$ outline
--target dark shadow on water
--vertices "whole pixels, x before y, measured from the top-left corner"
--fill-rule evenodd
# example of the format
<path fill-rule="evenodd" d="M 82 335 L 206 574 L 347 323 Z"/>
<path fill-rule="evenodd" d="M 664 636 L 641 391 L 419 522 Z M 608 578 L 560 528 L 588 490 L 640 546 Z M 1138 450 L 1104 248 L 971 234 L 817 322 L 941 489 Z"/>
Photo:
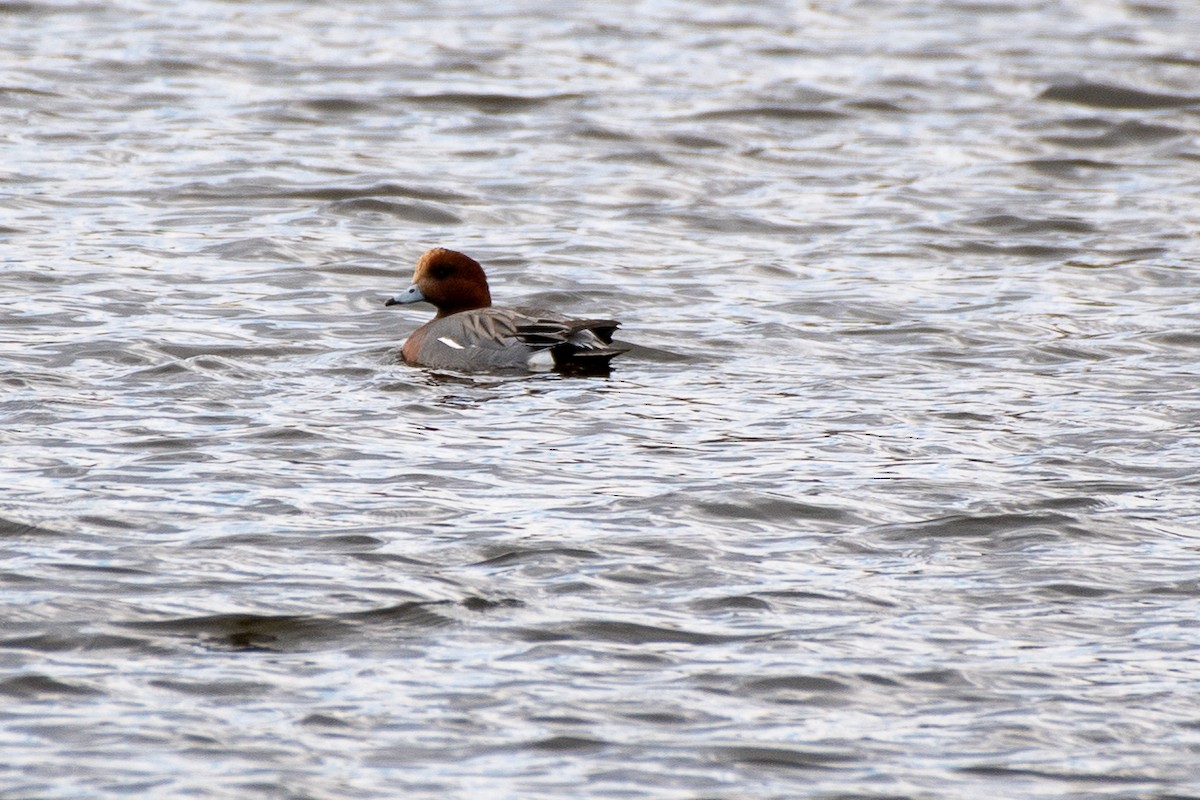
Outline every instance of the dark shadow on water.
<path fill-rule="evenodd" d="M 511 598 L 493 599 L 469 597 L 459 601 L 409 601 L 390 606 L 338 614 L 311 614 L 279 615 L 248 613 L 219 614 L 139 622 L 123 623 L 123 627 L 174 637 L 198 638 L 202 644 L 211 648 L 275 652 L 301 652 L 326 646 L 397 637 L 423 636 L 430 631 L 455 625 L 454 608 L 480 613 L 496 609 L 518 607 L 522 602 Z"/>

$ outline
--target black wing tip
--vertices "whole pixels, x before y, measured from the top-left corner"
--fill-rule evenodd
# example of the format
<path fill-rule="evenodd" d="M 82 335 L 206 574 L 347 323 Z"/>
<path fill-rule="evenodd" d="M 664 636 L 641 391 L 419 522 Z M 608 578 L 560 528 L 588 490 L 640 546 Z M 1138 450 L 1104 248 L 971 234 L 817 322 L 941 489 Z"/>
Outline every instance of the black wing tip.
<path fill-rule="evenodd" d="M 551 353 L 554 359 L 556 369 L 560 372 L 568 374 L 587 374 L 591 375 L 606 374 L 611 370 L 611 362 L 614 358 L 627 352 L 630 348 L 619 346 L 600 348 L 582 348 L 566 343 L 551 348 Z"/>

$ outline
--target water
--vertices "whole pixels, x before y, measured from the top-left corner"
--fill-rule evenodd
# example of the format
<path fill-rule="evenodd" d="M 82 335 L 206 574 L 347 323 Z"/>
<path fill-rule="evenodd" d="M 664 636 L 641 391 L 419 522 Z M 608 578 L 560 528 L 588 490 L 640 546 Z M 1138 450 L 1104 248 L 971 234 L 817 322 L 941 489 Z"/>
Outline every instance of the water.
<path fill-rule="evenodd" d="M 1199 428 L 1197 259 L 1200 12 L 1187 2 L 813 3 L 238 3 L 193 0 L 172 4 L 8 3 L 3 5 L 0 334 L 4 620 L 0 635 L 0 797 L 1174 798 L 1200 796 Z M 433 374 L 398 362 L 399 343 L 429 312 L 381 306 L 406 283 L 417 255 L 435 244 L 463 249 L 486 264 L 497 300 L 617 316 L 637 350 L 605 377 Z"/>

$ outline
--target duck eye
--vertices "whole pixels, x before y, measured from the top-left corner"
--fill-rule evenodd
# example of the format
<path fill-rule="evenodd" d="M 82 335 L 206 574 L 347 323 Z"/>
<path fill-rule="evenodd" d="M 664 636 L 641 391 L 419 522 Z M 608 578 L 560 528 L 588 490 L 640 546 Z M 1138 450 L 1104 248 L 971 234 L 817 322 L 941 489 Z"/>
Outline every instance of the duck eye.
<path fill-rule="evenodd" d="M 452 268 L 445 266 L 438 266 L 440 267 L 435 267 L 432 273 L 433 278 L 437 280 L 443 280 L 449 277 L 453 272 Z"/>

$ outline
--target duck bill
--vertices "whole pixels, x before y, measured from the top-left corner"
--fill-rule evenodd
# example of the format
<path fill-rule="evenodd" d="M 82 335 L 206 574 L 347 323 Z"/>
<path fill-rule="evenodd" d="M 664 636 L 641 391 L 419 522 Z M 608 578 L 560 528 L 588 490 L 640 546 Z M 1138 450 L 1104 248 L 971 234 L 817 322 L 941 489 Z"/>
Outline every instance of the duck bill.
<path fill-rule="evenodd" d="M 424 301 L 425 297 L 416 284 L 413 284 L 404 291 L 392 297 L 385 301 L 385 306 L 390 306 L 400 304 L 409 304 Z"/>

